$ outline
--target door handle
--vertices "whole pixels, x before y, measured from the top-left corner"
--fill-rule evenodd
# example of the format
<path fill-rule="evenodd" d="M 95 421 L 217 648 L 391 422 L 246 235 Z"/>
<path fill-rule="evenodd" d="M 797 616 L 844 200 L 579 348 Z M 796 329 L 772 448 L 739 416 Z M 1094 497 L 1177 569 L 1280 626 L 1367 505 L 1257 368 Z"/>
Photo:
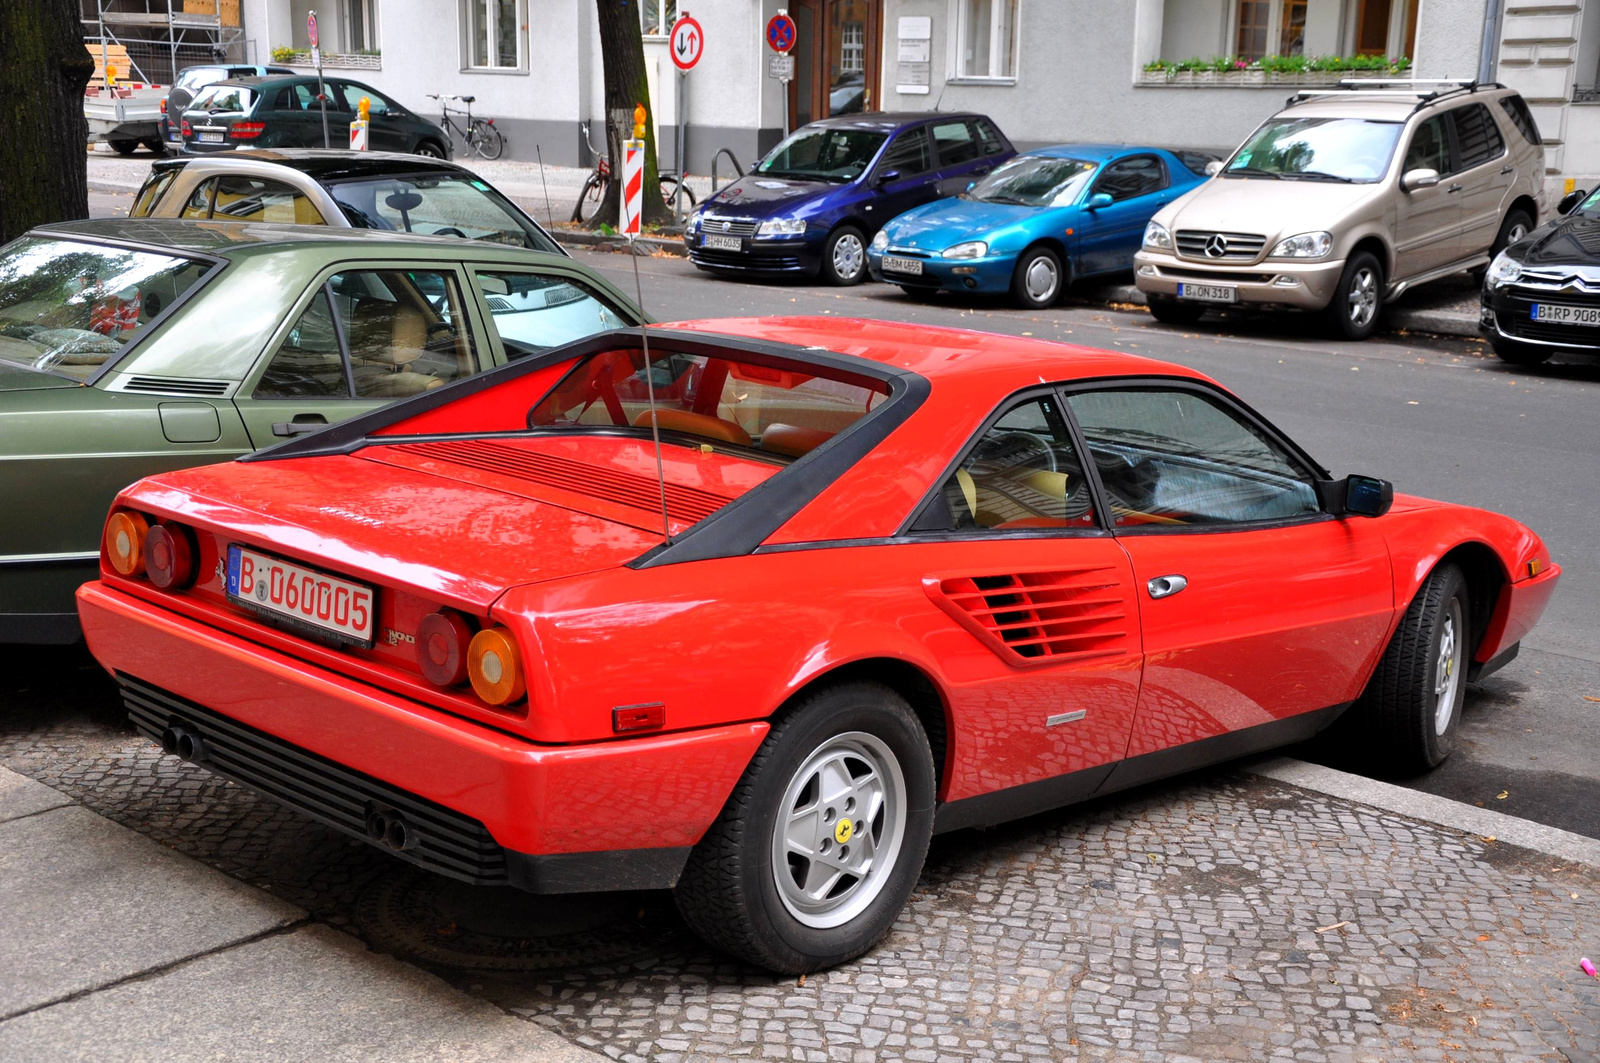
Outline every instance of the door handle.
<path fill-rule="evenodd" d="M 1150 579 L 1147 583 L 1147 589 L 1151 598 L 1160 599 L 1174 595 L 1183 590 L 1187 585 L 1187 578 L 1180 574 L 1173 574 Z"/>
<path fill-rule="evenodd" d="M 1462 190 L 1463 186 L 1459 183 L 1454 183 L 1447 188 L 1447 194 L 1453 194 Z"/>
<path fill-rule="evenodd" d="M 975 169 L 973 173 L 980 176 L 985 175 L 991 172 L 992 167 L 987 166 L 983 166 Z"/>
<path fill-rule="evenodd" d="M 281 422 L 272 424 L 272 432 L 274 436 L 283 437 L 291 437 L 316 431 L 326 427 L 328 423 L 325 417 L 319 414 L 298 415 L 290 422 Z"/>

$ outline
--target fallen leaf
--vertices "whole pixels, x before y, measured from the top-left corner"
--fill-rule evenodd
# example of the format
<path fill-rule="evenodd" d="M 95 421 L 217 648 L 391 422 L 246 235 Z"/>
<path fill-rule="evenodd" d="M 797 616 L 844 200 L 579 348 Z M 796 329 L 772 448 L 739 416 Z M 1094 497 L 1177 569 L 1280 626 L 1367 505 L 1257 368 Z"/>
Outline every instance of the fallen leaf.
<path fill-rule="evenodd" d="M 1483 841 L 1487 843 L 1493 843 L 1497 841 L 1497 837 L 1492 835 L 1483 838 Z"/>
<path fill-rule="evenodd" d="M 1502 790 L 1496 797 L 1497 800 L 1506 800 L 1509 796 L 1509 790 Z"/>
<path fill-rule="evenodd" d="M 1346 920 L 1325 927 L 1317 928 L 1314 932 L 1319 934 L 1324 933 L 1350 925 L 1350 921 Z"/>
<path fill-rule="evenodd" d="M 1592 702 L 1600 702 L 1600 697 L 1592 696 L 1588 695 L 1584 695 L 1584 700 Z"/>
<path fill-rule="evenodd" d="M 1480 935 L 1477 940 L 1481 942 L 1482 941 L 1488 941 L 1492 938 L 1488 935 Z"/>
<path fill-rule="evenodd" d="M 1579 895 L 1578 893 L 1569 893 L 1569 897 L 1572 899 L 1578 899 Z"/>
<path fill-rule="evenodd" d="M 806 974 L 802 974 L 798 977 L 797 986 L 803 987 L 806 982 Z"/>

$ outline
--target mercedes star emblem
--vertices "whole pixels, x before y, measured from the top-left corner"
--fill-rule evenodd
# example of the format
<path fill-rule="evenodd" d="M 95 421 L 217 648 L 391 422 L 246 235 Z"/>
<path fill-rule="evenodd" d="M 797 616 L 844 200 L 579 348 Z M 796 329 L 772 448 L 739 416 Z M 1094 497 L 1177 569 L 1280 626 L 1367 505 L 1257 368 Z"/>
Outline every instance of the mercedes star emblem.
<path fill-rule="evenodd" d="M 1215 258 L 1224 256 L 1227 252 L 1228 248 L 1227 239 L 1219 233 L 1211 236 L 1206 243 L 1204 249 L 1206 256 Z"/>

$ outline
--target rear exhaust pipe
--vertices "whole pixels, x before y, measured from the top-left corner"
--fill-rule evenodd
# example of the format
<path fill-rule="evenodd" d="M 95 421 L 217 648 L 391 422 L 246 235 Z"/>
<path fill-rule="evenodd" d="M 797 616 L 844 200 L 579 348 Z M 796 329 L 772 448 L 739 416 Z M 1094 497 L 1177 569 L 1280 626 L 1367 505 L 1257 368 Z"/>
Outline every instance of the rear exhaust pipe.
<path fill-rule="evenodd" d="M 397 852 L 412 849 L 420 843 L 420 838 L 416 831 L 398 811 L 386 808 L 375 808 L 367 815 L 365 824 L 367 836 L 374 842 L 385 846 Z"/>
<path fill-rule="evenodd" d="M 186 760 L 198 762 L 207 758 L 207 750 L 202 736 L 189 730 L 177 722 L 165 728 L 161 736 L 161 744 L 164 752 Z"/>

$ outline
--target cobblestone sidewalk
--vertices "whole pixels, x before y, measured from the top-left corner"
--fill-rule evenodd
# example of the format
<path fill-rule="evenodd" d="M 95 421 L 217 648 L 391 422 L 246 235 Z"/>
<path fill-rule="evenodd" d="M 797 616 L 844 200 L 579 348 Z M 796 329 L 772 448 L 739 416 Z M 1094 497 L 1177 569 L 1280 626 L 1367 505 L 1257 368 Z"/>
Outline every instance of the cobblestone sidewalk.
<path fill-rule="evenodd" d="M 1255 777 L 1222 772 L 1054 813 L 998 829 L 941 836 L 907 912 L 879 948 L 856 963 L 803 980 L 778 980 L 710 953 L 682 930 L 659 895 L 639 898 L 639 951 L 607 965 L 524 973 L 434 968 L 457 985 L 584 1045 L 627 1060 L 791 1059 L 796 1060 L 1541 1060 L 1588 1063 L 1600 1057 L 1600 983 L 1578 971 L 1580 955 L 1600 956 L 1600 871 Z M 5 675 L 54 673 L 48 697 L 5 683 L 6 716 L 0 718 L 0 763 L 66 792 L 93 810 L 310 910 L 322 921 L 360 934 L 360 896 L 398 873 L 390 859 L 166 756 L 128 731 L 105 679 L 68 658 L 6 670 Z"/>

